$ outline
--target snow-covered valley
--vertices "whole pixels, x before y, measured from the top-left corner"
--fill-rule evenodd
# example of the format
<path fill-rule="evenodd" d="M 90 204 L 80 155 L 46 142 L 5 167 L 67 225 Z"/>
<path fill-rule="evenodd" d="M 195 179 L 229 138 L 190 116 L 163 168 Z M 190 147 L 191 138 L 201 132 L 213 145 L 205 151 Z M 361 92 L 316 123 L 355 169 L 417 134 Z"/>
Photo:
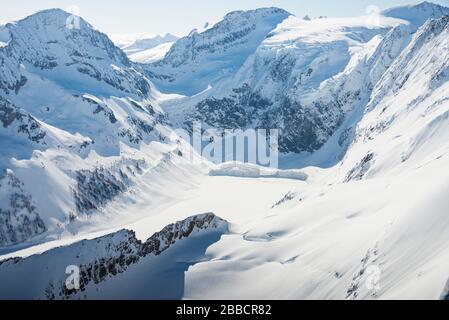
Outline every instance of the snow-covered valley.
<path fill-rule="evenodd" d="M 80 29 L 65 29 L 69 14 L 61 10 L 48 10 L 0 28 L 0 168 L 5 171 L 0 179 L 0 299 L 449 299 L 449 71 L 449 8 L 425 2 L 418 5 L 390 9 L 375 17 L 300 19 L 281 9 L 273 8 L 234 12 L 202 31 L 197 30 L 178 40 L 169 35 L 118 46 L 80 17 Z M 172 130 L 188 127 L 197 120 L 207 128 L 228 129 L 279 128 L 279 169 L 237 162 L 217 164 L 203 158 Z M 80 289 L 66 288 L 67 266 L 78 267 Z"/>

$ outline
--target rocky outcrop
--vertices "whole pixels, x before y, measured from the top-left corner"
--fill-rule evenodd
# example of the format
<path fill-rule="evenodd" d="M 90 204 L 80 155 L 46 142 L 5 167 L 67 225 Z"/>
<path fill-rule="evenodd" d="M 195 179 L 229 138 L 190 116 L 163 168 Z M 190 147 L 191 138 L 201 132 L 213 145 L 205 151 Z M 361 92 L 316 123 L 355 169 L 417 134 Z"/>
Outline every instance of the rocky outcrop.
<path fill-rule="evenodd" d="M 103 282 L 110 281 L 115 277 L 128 271 L 128 269 L 146 259 L 155 259 L 178 243 L 188 238 L 200 236 L 208 232 L 227 233 L 227 222 L 211 213 L 194 216 L 167 226 L 160 231 L 152 235 L 147 241 L 143 242 L 137 239 L 133 231 L 123 230 L 92 240 L 86 240 L 64 247 L 51 250 L 41 255 L 32 256 L 24 259 L 16 258 L 0 262 L 0 278 L 15 270 L 26 270 L 34 267 L 37 274 L 45 271 L 39 263 L 51 258 L 55 262 L 56 274 L 46 273 L 41 276 L 42 287 L 33 288 L 36 295 L 44 299 L 70 299 L 80 297 L 90 288 L 94 288 Z M 78 262 L 79 276 L 79 289 L 74 288 L 68 289 L 65 283 L 66 276 L 64 272 L 67 266 Z M 2 285 L 0 289 L 0 297 L 9 288 Z M 26 296 L 26 287 L 21 295 Z"/>
<path fill-rule="evenodd" d="M 75 17 L 77 24 L 75 28 L 66 27 L 71 15 L 59 9 L 53 9 L 40 12 L 15 23 L 6 25 L 11 37 L 7 47 L 0 49 L 0 56 L 6 69 L 0 73 L 0 78 L 6 84 L 2 86 L 5 90 L 18 90 L 26 78 L 18 75 L 16 67 L 21 63 L 45 72 L 56 70 L 64 73 L 68 70 L 73 71 L 73 75 L 67 74 L 75 83 L 79 81 L 74 74 L 79 73 L 95 80 L 106 84 L 119 91 L 131 94 L 137 94 L 142 97 L 148 96 L 150 89 L 149 83 L 137 69 L 131 68 L 132 64 L 123 52 L 113 44 L 105 34 L 97 31 L 80 17 Z M 6 78 L 7 73 L 17 76 Z"/>
<path fill-rule="evenodd" d="M 32 142 L 37 144 L 41 143 L 45 144 L 44 139 L 46 135 L 45 131 L 41 129 L 41 126 L 38 121 L 29 114 L 26 113 L 15 106 L 9 101 L 5 99 L 0 96 L 0 121 L 4 128 L 8 128 L 13 125 L 16 128 L 17 134 L 23 134 Z"/>
<path fill-rule="evenodd" d="M 338 155 L 332 155 L 340 160 L 351 143 L 359 117 L 354 114 L 362 114 L 370 99 L 374 99 L 368 106 L 374 105 L 378 95 L 375 86 L 392 67 L 422 24 L 429 18 L 439 18 L 447 12 L 447 8 L 431 4 L 426 4 L 384 12 L 390 17 L 403 17 L 411 23 L 403 23 L 380 16 L 382 23 L 370 25 L 370 21 L 352 20 L 333 20 L 324 25 L 320 19 L 307 21 L 291 17 L 276 25 L 257 46 L 251 49 L 251 55 L 243 57 L 244 63 L 235 65 L 234 69 L 226 69 L 224 79 L 219 79 L 221 70 L 215 70 L 215 59 L 222 61 L 235 56 L 231 48 L 227 51 L 223 50 L 219 42 L 215 43 L 215 35 L 220 33 L 224 35 L 240 30 L 240 25 L 228 17 L 205 32 L 192 34 L 175 45 L 165 59 L 151 66 L 150 70 L 156 73 L 165 71 L 171 80 L 160 80 L 163 89 L 181 91 L 190 85 L 204 84 L 201 90 L 197 90 L 191 98 L 175 103 L 176 109 L 168 103 L 169 108 L 175 111 L 174 122 L 181 118 L 179 109 L 185 110 L 186 127 L 191 128 L 191 121 L 203 121 L 203 126 L 221 129 L 248 129 L 252 128 L 279 129 L 279 148 L 282 153 L 312 153 L 319 150 L 335 135 L 339 135 L 333 142 Z M 442 67 L 432 79 L 432 85 L 437 86 L 443 83 L 449 69 Z M 438 33 L 445 26 L 444 21 L 436 24 L 424 33 L 428 36 Z M 409 77 L 404 73 L 403 78 L 390 84 L 396 87 L 395 92 L 408 82 Z M 257 17 L 257 11 L 234 14 L 250 21 L 250 16 Z M 203 51 L 194 49 L 201 43 L 205 43 Z M 421 14 L 423 19 L 412 19 Z M 240 43 L 232 43 L 237 48 Z"/>
<path fill-rule="evenodd" d="M 91 263 L 80 266 L 80 290 L 68 290 L 65 285 L 61 288 L 61 292 L 53 296 L 67 299 L 78 291 L 84 291 L 89 284 L 93 283 L 97 285 L 102 282 L 117 275 L 125 272 L 132 265 L 137 264 L 140 260 L 149 256 L 158 256 L 182 239 L 192 236 L 194 231 L 200 231 L 208 229 L 216 229 L 227 222 L 210 213 L 202 215 L 194 216 L 185 220 L 167 226 L 162 230 L 154 234 L 144 243 L 140 242 L 132 231 L 124 230 L 112 235 L 111 235 L 91 241 L 104 242 L 106 245 L 106 251 L 110 254 L 106 257 L 100 257 Z M 115 239 L 121 239 L 116 243 Z M 84 245 L 89 245 L 87 241 Z"/>
<path fill-rule="evenodd" d="M 237 11 L 227 14 L 221 21 L 201 32 L 194 30 L 187 36 L 180 39 L 174 43 L 164 59 L 148 65 L 144 68 L 150 79 L 163 91 L 191 95 L 205 90 L 209 84 L 213 85 L 224 79 L 229 77 L 239 69 L 250 55 L 254 53 L 260 44 L 278 24 L 290 16 L 285 10 L 277 8 L 262 8 L 257 10 Z"/>
<path fill-rule="evenodd" d="M 449 301 L 449 280 L 448 280 L 441 296 L 441 300 L 444 300 Z"/>
<path fill-rule="evenodd" d="M 43 233 L 46 231 L 46 227 L 38 212 L 33 204 L 32 198 L 24 192 L 23 185 L 17 177 L 8 169 L 0 179 L 0 247 L 12 245 L 27 241 L 34 237 Z"/>
<path fill-rule="evenodd" d="M 201 122 L 211 127 L 221 129 L 241 129 L 245 130 L 249 128 L 265 129 L 269 130 L 274 128 L 279 129 L 279 151 L 287 153 L 292 152 L 299 153 L 305 151 L 312 152 L 320 148 L 342 123 L 344 119 L 344 113 L 342 109 L 342 103 L 337 100 L 331 102 L 315 101 L 313 107 L 307 107 L 296 101 L 288 98 L 278 101 L 262 97 L 260 93 L 252 91 L 248 84 L 238 89 L 233 89 L 233 95 L 219 99 L 213 97 L 205 99 L 196 105 L 193 112 L 187 116 L 188 120 L 184 123 L 186 128 L 192 128 L 192 122 Z"/>
<path fill-rule="evenodd" d="M 251 36 L 261 37 L 258 33 L 259 29 L 265 24 L 269 24 L 272 29 L 279 23 L 291 14 L 282 9 L 278 8 L 262 8 L 257 10 L 245 11 L 237 11 L 229 13 L 222 20 L 206 31 L 199 33 L 195 30 L 190 33 L 187 37 L 182 38 L 176 42 L 163 60 L 155 63 L 155 66 L 169 65 L 175 68 L 188 64 L 199 62 L 204 55 L 218 53 L 232 49 L 232 48 L 249 42 Z"/>
<path fill-rule="evenodd" d="M 375 160 L 375 154 L 373 153 L 369 153 L 362 159 L 358 162 L 354 168 L 349 171 L 345 179 L 345 182 L 355 181 L 359 181 L 363 179 L 373 164 Z"/>
<path fill-rule="evenodd" d="M 79 170 L 75 172 L 76 186 L 73 190 L 77 212 L 86 214 L 99 209 L 111 201 L 124 192 L 129 189 L 134 179 L 143 173 L 146 165 L 145 160 L 137 160 L 129 159 L 120 161 L 109 167 L 99 167 L 91 169 Z"/>
<path fill-rule="evenodd" d="M 39 12 L 21 20 L 0 27 L 0 171 L 7 168 L 16 172 L 19 165 L 25 188 L 35 200 L 36 210 L 42 214 L 49 232 L 59 232 L 70 224 L 78 214 L 91 214 L 127 190 L 142 172 L 147 154 L 141 151 L 142 146 L 165 138 L 167 118 L 152 96 L 151 83 L 144 74 L 140 66 L 131 62 L 120 48 L 116 47 L 105 34 L 101 33 L 84 20 L 58 9 L 52 9 Z M 49 189 L 62 191 L 55 196 L 40 192 L 36 178 L 46 182 Z M 15 225 L 3 221 L 0 227 L 9 228 L 9 234 L 22 232 L 19 227 L 14 231 Z M 18 244 L 22 240 L 29 237 L 17 237 Z M 17 242 L 10 239 L 4 242 Z"/>

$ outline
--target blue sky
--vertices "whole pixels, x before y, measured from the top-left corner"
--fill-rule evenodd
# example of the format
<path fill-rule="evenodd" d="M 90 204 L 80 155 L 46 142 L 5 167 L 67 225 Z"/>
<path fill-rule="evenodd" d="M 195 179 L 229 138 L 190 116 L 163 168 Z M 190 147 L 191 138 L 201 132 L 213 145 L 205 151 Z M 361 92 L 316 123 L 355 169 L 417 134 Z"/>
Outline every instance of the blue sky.
<path fill-rule="evenodd" d="M 0 23 L 18 19 L 43 9 L 58 7 L 64 9 L 74 6 L 78 7 L 81 16 L 85 18 L 98 29 L 109 34 L 124 34 L 141 33 L 156 34 L 169 32 L 182 36 L 195 27 L 201 27 L 206 21 L 216 21 L 229 11 L 250 9 L 260 7 L 275 6 L 283 8 L 298 16 L 303 16 L 307 14 L 314 16 L 324 15 L 329 16 L 354 16 L 364 14 L 368 6 L 375 5 L 382 9 L 405 4 L 415 4 L 422 1 L 400 0 L 270 0 L 126 0 L 38 0 L 0 0 Z M 435 0 L 434 2 L 449 6 L 449 0 Z"/>

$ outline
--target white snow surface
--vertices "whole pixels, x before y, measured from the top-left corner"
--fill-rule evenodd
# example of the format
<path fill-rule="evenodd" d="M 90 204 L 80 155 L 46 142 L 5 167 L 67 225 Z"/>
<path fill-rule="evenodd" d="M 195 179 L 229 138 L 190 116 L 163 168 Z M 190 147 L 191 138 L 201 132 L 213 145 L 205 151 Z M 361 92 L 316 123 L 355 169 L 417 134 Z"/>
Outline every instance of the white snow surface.
<path fill-rule="evenodd" d="M 210 84 L 214 84 L 233 75 L 273 29 L 291 14 L 279 8 L 263 8 L 258 10 L 230 12 L 222 20 L 204 31 L 193 30 L 189 35 L 178 40 L 171 48 L 164 59 L 148 66 L 148 70 L 157 76 L 151 79 L 163 93 L 177 93 L 185 95 L 193 95 L 205 90 Z"/>
<path fill-rule="evenodd" d="M 282 170 L 271 168 L 263 167 L 248 163 L 233 162 L 229 163 L 224 163 L 216 166 L 209 171 L 209 175 L 214 176 L 233 176 L 237 177 L 258 178 L 281 178 L 303 180 L 303 181 L 307 180 L 307 175 L 300 170 L 296 170 L 292 169 L 288 170 Z"/>
<path fill-rule="evenodd" d="M 129 53 L 128 54 L 129 57 L 132 61 L 146 64 L 156 62 L 162 60 L 169 51 L 173 45 L 175 43 L 173 42 L 168 42 L 155 46 L 155 47 L 135 52 Z"/>
<path fill-rule="evenodd" d="M 130 60 L 138 63 L 142 63 L 146 64 L 162 60 L 173 45 L 179 38 L 171 34 L 167 34 L 163 35 L 159 35 L 151 37 L 141 35 L 136 38 L 134 37 L 116 36 L 115 43 L 126 53 Z"/>
<path fill-rule="evenodd" d="M 216 55 L 202 52 L 196 60 L 176 53 L 193 38 L 209 43 L 203 36 L 194 33 L 175 44 L 162 62 L 151 67 L 172 76 L 181 73 L 175 84 L 146 82 L 151 90 L 146 96 L 134 91 L 127 92 L 100 81 L 102 89 L 92 91 L 60 85 L 60 79 L 26 66 L 24 73 L 30 80 L 12 100 L 23 114 L 32 114 L 46 133 L 44 143 L 33 143 L 13 153 L 14 146 L 24 139 L 17 131 L 22 121 L 0 130 L 0 141 L 10 150 L 4 160 L 13 175 L 24 183 L 25 194 L 30 194 L 49 231 L 24 243 L 0 249 L 0 261 L 16 257 L 26 258 L 15 268 L 13 259 L 0 264 L 0 279 L 6 279 L 8 284 L 0 288 L 0 296 L 30 299 L 45 298 L 50 284 L 49 272 L 62 274 L 80 252 L 80 262 L 87 263 L 96 257 L 115 258 L 122 243 L 128 243 L 133 254 L 135 241 L 125 229 L 133 231 L 138 240 L 143 241 L 172 223 L 211 211 L 226 223 L 212 230 L 198 231 L 169 248 L 159 256 L 142 259 L 116 276 L 110 275 L 96 286 L 92 285 L 75 298 L 207 299 L 447 299 L 449 278 L 449 205 L 447 198 L 449 183 L 449 21 L 446 8 L 425 3 L 414 7 L 405 7 L 384 12 L 379 25 L 366 27 L 366 18 L 300 20 L 273 9 L 258 11 L 254 21 L 265 25 L 264 35 L 236 60 L 233 53 L 241 53 L 247 39 L 235 48 L 218 47 Z M 232 88 L 249 79 L 266 94 L 302 94 L 311 101 L 321 94 L 328 100 L 334 97 L 336 86 L 339 95 L 359 90 L 365 94 L 361 99 L 342 107 L 347 114 L 342 124 L 321 149 L 311 154 L 284 155 L 289 170 L 264 168 L 240 163 L 213 165 L 206 161 L 193 163 L 187 158 L 191 146 L 171 138 L 169 125 L 162 121 L 156 123 L 157 133 L 137 145 L 123 139 L 107 143 L 107 134 L 116 137 L 116 132 L 84 111 L 72 113 L 68 106 L 57 104 L 74 91 L 111 110 L 120 126 L 129 126 L 129 114 L 149 122 L 155 116 L 139 109 L 131 102 L 150 103 L 160 115 L 167 111 L 171 119 L 181 121 L 185 109 L 216 90 Z M 73 188 L 77 186 L 74 171 L 94 169 L 100 166 L 110 169 L 102 176 L 119 178 L 119 170 L 133 165 L 135 176 L 128 171 L 127 188 L 89 215 L 79 215 L 71 222 L 70 213 L 75 210 Z M 311 65 L 318 71 L 297 88 L 287 79 L 288 89 L 269 82 L 262 60 L 270 63 L 284 51 L 296 59 L 294 72 L 307 69 Z M 202 72 L 216 71 L 214 64 L 207 70 L 196 69 L 198 81 L 187 88 L 190 73 L 198 61 L 206 66 L 212 57 L 228 57 L 225 63 L 239 61 L 237 69 L 213 79 L 198 76 Z M 127 85 L 133 82 L 136 69 L 126 58 L 108 60 L 108 73 L 124 72 Z M 76 146 L 93 137 L 99 140 L 98 145 L 85 150 Z M 344 131 L 350 132 L 345 148 L 337 144 Z M 44 88 L 56 94 L 51 97 L 40 97 L 37 93 Z M 242 12 L 227 16 L 228 21 L 240 21 Z M 211 79 L 214 84 L 200 96 L 184 97 L 208 88 Z M 324 57 L 329 68 L 315 68 Z M 47 106 L 59 111 L 45 117 Z M 85 125 L 63 119 L 72 115 Z M 165 95 L 154 89 L 159 88 L 178 95 Z M 6 73 L 8 80 L 16 79 L 14 72 Z M 74 98 L 78 105 L 80 110 L 88 107 Z M 205 32 L 216 32 L 218 23 Z M 137 160 L 145 160 L 145 165 L 136 165 Z M 432 18 L 422 22 L 417 16 Z M 210 39 L 221 39 L 219 32 Z M 122 51 L 112 51 L 115 58 Z M 88 242 L 88 251 L 81 249 Z"/>

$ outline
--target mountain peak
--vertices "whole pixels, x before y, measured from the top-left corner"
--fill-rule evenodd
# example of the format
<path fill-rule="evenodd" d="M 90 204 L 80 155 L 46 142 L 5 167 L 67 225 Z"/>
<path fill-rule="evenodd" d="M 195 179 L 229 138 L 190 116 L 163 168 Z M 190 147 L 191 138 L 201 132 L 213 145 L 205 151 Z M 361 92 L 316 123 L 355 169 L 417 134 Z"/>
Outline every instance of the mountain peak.
<path fill-rule="evenodd" d="M 63 10 L 59 8 L 52 8 L 40 11 L 39 11 L 16 22 L 18 24 L 27 24 L 25 23 L 41 24 L 47 26 L 59 27 L 66 26 L 76 23 L 76 28 L 91 28 L 93 27 L 82 18 L 76 15 Z"/>
<path fill-rule="evenodd" d="M 51 57 L 62 59 L 65 64 L 71 63 L 73 59 L 64 58 L 63 52 L 70 56 L 87 57 L 89 56 L 97 60 L 111 60 L 115 63 L 121 65 L 129 65 L 129 61 L 124 53 L 116 47 L 110 39 L 104 34 L 98 31 L 82 18 L 57 8 L 40 11 L 16 22 L 7 24 L 5 27 L 10 35 L 11 41 L 14 47 L 14 52 L 19 55 L 26 55 L 30 58 Z"/>
<path fill-rule="evenodd" d="M 263 7 L 265 8 L 261 8 L 250 10 L 240 10 L 229 12 L 229 13 L 225 15 L 224 20 L 234 17 L 240 16 L 251 15 L 257 15 L 267 17 L 265 16 L 278 15 L 291 15 L 290 13 L 285 10 L 281 8 L 275 7 Z"/>
<path fill-rule="evenodd" d="M 178 89 L 181 94 L 192 95 L 205 90 L 209 85 L 214 83 L 225 74 L 229 75 L 234 72 L 244 63 L 248 56 L 254 53 L 262 41 L 283 21 L 292 15 L 283 9 L 272 7 L 246 11 L 234 11 L 229 13 L 220 21 L 202 32 L 192 31 L 189 35 L 178 40 L 166 55 L 164 59 L 149 66 L 149 70 L 153 76 L 153 80 L 165 93 Z M 214 71 L 208 70 L 204 78 L 193 81 L 190 76 L 195 73 L 202 73 L 203 68 L 210 65 L 214 66 Z M 174 76 L 176 74 L 177 81 L 170 81 Z"/>
<path fill-rule="evenodd" d="M 449 8 L 441 5 L 426 1 L 425 1 L 415 5 L 409 5 L 397 7 L 385 10 L 381 13 L 385 16 L 402 19 L 410 22 L 410 23 L 418 26 L 423 24 L 429 19 L 434 18 L 439 18 L 445 15 L 449 15 Z"/>
<path fill-rule="evenodd" d="M 60 9 L 49 9 L 34 14 L 16 22 L 6 25 L 4 30 L 0 29 L 0 47 L 8 46 L 8 52 L 0 52 L 0 61 L 3 55 L 8 55 L 11 64 L 0 71 L 0 75 L 8 82 L 0 87 L 6 92 L 11 91 L 11 88 L 18 88 L 18 83 L 24 83 L 29 77 L 20 77 L 18 69 L 8 71 L 7 69 L 15 65 L 23 65 L 27 71 L 48 77 L 51 81 L 63 83 L 66 88 L 78 93 L 92 92 L 93 87 L 96 94 L 109 95 L 133 94 L 137 96 L 148 96 L 150 88 L 148 83 L 136 69 L 130 68 L 132 64 L 124 52 L 111 41 L 107 35 L 97 30 L 82 18 Z M 13 80 L 9 73 L 15 75 Z M 98 86 L 99 81 L 102 85 Z"/>
<path fill-rule="evenodd" d="M 444 30 L 449 28 L 449 15 L 445 15 L 440 18 L 430 19 L 419 29 L 417 38 L 421 35 L 425 35 L 429 33 L 430 33 L 435 36 L 435 35 L 439 34 Z"/>
<path fill-rule="evenodd" d="M 63 16 L 67 17 L 71 15 L 72 14 L 60 8 L 48 8 L 50 9 L 46 9 L 40 10 L 24 18 L 19 20 L 20 21 L 28 19 L 32 19 L 38 17 L 52 16 L 53 17 Z"/>
<path fill-rule="evenodd" d="M 164 34 L 158 34 L 158 35 L 139 38 L 125 45 L 120 45 L 120 48 L 126 52 L 124 53 L 134 53 L 143 50 L 147 50 L 166 43 L 171 43 L 177 41 L 179 38 L 169 33 Z"/>

